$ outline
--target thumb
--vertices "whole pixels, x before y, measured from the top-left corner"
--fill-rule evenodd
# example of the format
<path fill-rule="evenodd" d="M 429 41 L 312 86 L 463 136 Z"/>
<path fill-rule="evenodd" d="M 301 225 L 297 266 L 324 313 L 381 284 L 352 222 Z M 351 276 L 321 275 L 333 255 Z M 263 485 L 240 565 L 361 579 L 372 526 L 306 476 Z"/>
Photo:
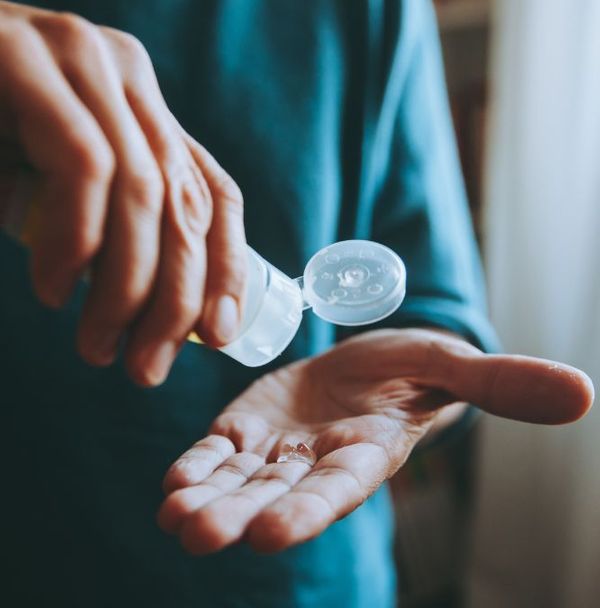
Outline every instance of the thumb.
<path fill-rule="evenodd" d="M 444 358 L 436 368 L 443 371 L 441 382 L 444 388 L 458 399 L 473 403 L 486 412 L 502 417 L 521 421 L 544 424 L 562 424 L 574 421 L 584 416 L 591 407 L 594 397 L 594 389 L 591 379 L 583 372 L 571 366 L 543 359 L 514 355 L 487 355 L 471 350 L 439 348 L 435 356 Z"/>

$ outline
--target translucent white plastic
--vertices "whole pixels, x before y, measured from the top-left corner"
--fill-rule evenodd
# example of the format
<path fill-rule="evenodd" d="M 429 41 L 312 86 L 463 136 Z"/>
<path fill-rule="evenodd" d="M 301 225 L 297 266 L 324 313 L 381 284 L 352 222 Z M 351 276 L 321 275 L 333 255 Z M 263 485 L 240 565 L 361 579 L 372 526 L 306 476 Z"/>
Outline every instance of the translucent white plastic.
<path fill-rule="evenodd" d="M 366 240 L 349 240 L 335 243 L 319 251 L 310 259 L 301 278 L 294 280 L 277 269 L 248 246 L 248 266 L 247 290 L 239 336 L 234 341 L 220 350 L 245 365 L 253 367 L 264 365 L 279 356 L 296 334 L 302 319 L 303 309 L 312 307 L 314 313 L 326 321 L 340 325 L 363 325 L 376 322 L 393 313 L 400 305 L 405 295 L 406 271 L 401 259 L 390 248 Z M 7 185 L 0 181 L 0 227 L 25 245 L 29 245 L 38 219 L 34 177 L 27 173 L 20 173 Z M 199 337 L 193 332 L 188 339 L 199 343 Z"/>
<path fill-rule="evenodd" d="M 400 305 L 405 295 L 406 271 L 401 259 L 389 248 L 369 241 L 355 240 L 336 243 L 318 252 L 309 262 L 301 279 L 294 280 L 284 274 L 248 247 L 248 265 L 247 292 L 240 333 L 237 339 L 219 350 L 247 366 L 256 367 L 268 363 L 281 354 L 296 334 L 302 319 L 303 308 L 312 307 L 315 314 L 327 321 L 340 325 L 358 326 L 376 322 L 393 313 Z"/>
<path fill-rule="evenodd" d="M 297 332 L 302 319 L 303 297 L 298 282 L 290 278 L 266 261 L 248 246 L 248 271 L 245 303 L 240 332 L 238 338 L 219 350 L 249 367 L 261 366 L 275 359 L 289 344 Z"/>
<path fill-rule="evenodd" d="M 405 296 L 406 280 L 406 271 L 402 260 L 390 249 L 380 244 L 364 240 L 349 240 L 338 242 L 323 249 L 313 256 L 305 268 L 303 280 L 305 300 L 311 305 L 313 312 L 323 319 L 337 325 L 356 326 L 374 323 L 390 315 L 399 307 Z"/>

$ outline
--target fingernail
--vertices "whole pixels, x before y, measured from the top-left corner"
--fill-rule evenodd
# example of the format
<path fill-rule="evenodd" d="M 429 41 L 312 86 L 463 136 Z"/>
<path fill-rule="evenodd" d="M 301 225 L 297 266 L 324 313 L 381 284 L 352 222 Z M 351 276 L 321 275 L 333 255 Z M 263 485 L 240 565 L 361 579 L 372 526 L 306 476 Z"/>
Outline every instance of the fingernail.
<path fill-rule="evenodd" d="M 117 330 L 106 330 L 97 335 L 93 341 L 93 345 L 91 354 L 91 358 L 96 365 L 109 365 L 115 360 L 120 334 Z"/>
<path fill-rule="evenodd" d="M 226 344 L 230 342 L 237 336 L 239 321 L 238 307 L 236 302 L 232 296 L 228 295 L 224 295 L 218 299 L 213 318 L 213 330 L 219 340 Z"/>
<path fill-rule="evenodd" d="M 177 345 L 173 342 L 164 342 L 147 354 L 142 371 L 146 384 L 152 386 L 156 386 L 164 382 L 168 374 L 174 359 L 177 353 Z"/>

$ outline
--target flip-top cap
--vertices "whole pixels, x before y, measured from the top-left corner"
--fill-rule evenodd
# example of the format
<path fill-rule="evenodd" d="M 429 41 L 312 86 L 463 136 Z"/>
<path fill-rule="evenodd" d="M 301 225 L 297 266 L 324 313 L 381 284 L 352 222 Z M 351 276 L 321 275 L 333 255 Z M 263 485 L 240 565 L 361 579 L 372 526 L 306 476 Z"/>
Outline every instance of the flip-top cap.
<path fill-rule="evenodd" d="M 406 284 L 406 270 L 401 258 L 386 246 L 366 240 L 349 240 L 335 243 L 319 251 L 309 260 L 303 275 L 303 293 L 305 301 L 312 307 L 314 313 L 324 320 L 338 325 L 355 326 L 374 323 L 390 315 L 399 307 L 405 296 Z"/>

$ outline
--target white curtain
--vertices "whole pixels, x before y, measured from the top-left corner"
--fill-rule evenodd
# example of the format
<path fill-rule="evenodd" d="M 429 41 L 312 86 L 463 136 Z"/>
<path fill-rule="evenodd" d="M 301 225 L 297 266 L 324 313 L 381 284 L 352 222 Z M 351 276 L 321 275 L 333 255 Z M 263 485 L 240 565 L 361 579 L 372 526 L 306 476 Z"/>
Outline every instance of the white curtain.
<path fill-rule="evenodd" d="M 488 142 L 484 239 L 492 316 L 506 350 L 562 360 L 587 370 L 600 394 L 600 0 L 496 0 L 492 46 L 492 99 Z M 486 419 L 479 454 L 478 489 L 470 583 L 470 604 L 475 608 L 583 608 L 600 606 L 600 402 L 586 419 L 570 427 L 544 428 Z"/>

